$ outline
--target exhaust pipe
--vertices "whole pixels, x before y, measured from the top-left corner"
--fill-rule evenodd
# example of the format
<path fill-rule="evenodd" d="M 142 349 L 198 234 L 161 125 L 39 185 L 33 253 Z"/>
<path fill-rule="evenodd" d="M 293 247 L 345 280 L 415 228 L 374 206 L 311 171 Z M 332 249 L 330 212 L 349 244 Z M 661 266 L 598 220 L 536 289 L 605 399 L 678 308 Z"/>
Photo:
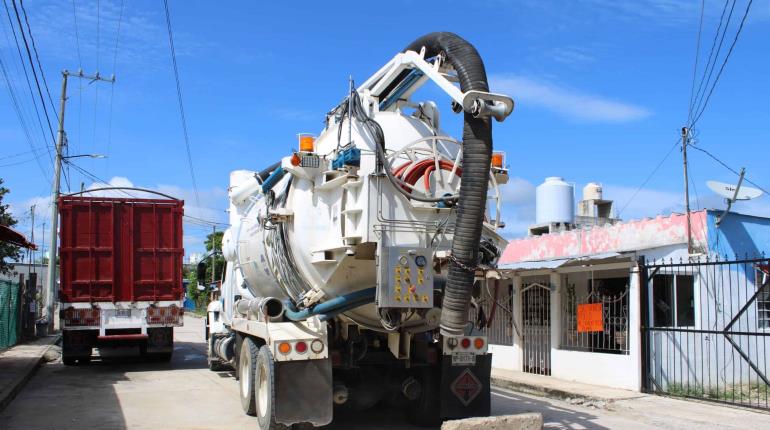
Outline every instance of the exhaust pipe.
<path fill-rule="evenodd" d="M 457 216 L 452 246 L 452 257 L 443 299 L 440 321 L 441 333 L 445 335 L 462 335 L 467 321 L 467 310 L 471 297 L 475 268 L 478 263 L 479 246 L 486 203 L 492 148 L 491 122 L 488 115 L 483 115 L 489 111 L 494 115 L 495 107 L 489 106 L 478 106 L 475 113 L 464 113 L 463 145 L 462 163 L 463 175 L 460 187 Z M 463 92 L 475 90 L 485 92 L 489 91 L 485 67 L 475 47 L 457 35 L 449 32 L 434 32 L 426 35 L 416 40 L 405 49 L 418 52 L 424 47 L 426 59 L 443 53 L 456 72 Z"/>

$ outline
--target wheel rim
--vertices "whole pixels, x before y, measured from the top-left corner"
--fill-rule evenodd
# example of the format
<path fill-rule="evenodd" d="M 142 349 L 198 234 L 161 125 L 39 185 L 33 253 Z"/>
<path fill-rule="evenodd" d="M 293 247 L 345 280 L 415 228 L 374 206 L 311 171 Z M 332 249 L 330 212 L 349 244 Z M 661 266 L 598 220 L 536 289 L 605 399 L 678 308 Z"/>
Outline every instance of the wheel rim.
<path fill-rule="evenodd" d="M 243 398 L 248 398 L 249 394 L 249 370 L 251 366 L 249 365 L 248 360 L 242 360 L 240 368 L 240 378 L 239 376 L 241 388 Z"/>
<path fill-rule="evenodd" d="M 257 387 L 257 407 L 259 416 L 264 417 L 267 411 L 268 395 L 269 388 L 267 378 L 267 370 L 264 365 L 260 365 L 259 369 L 258 374 L 259 379 Z"/>

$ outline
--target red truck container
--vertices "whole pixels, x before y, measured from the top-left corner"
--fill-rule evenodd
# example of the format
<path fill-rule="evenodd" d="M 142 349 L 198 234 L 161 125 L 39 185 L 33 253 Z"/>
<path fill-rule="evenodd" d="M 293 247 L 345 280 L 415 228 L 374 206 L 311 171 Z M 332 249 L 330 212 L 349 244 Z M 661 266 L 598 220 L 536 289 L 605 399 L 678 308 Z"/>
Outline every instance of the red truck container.
<path fill-rule="evenodd" d="M 131 348 L 148 357 L 169 361 L 173 350 L 173 326 L 182 326 L 184 289 L 182 280 L 183 238 L 182 227 L 183 201 L 170 199 L 152 199 L 62 196 L 58 201 L 60 216 L 60 318 L 63 335 L 62 355 L 64 364 L 90 361 L 93 348 L 98 348 L 101 356 L 108 356 L 120 349 Z"/>

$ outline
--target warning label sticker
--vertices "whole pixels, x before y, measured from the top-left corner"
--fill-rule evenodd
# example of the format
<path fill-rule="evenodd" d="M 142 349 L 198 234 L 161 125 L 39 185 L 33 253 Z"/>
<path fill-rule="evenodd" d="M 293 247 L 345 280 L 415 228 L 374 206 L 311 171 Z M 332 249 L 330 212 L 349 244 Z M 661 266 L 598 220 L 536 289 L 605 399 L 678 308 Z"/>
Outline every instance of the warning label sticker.
<path fill-rule="evenodd" d="M 469 369 L 465 369 L 450 385 L 450 389 L 455 396 L 460 400 L 463 405 L 467 406 L 481 393 L 482 385 L 478 378 Z"/>

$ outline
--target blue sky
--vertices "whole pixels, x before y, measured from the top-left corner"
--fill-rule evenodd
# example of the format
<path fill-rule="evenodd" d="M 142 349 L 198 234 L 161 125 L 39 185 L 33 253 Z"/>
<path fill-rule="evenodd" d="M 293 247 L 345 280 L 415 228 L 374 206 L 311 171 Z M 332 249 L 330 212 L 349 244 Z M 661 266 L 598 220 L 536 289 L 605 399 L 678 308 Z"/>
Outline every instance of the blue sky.
<path fill-rule="evenodd" d="M 104 180 L 161 190 L 185 198 L 189 215 L 226 222 L 226 190 L 229 171 L 241 168 L 257 170 L 290 153 L 297 132 L 319 132 L 325 113 L 345 95 L 348 74 L 360 83 L 408 43 L 424 33 L 440 30 L 454 31 L 474 43 L 484 58 L 493 91 L 507 93 L 518 102 L 513 115 L 494 128 L 494 148 L 506 151 L 512 180 L 505 190 L 506 236 L 522 235 L 534 220 L 534 187 L 547 176 L 559 175 L 580 187 L 591 180 L 601 182 L 623 218 L 630 219 L 682 210 L 681 152 L 674 149 L 655 175 L 630 199 L 675 142 L 687 118 L 701 1 L 637 0 L 420 2 L 392 1 L 382 5 L 366 2 L 238 2 L 170 1 L 178 61 L 200 201 L 196 206 L 179 117 L 163 7 L 161 1 L 126 1 L 121 16 L 121 2 L 96 1 L 67 2 L 27 1 L 25 6 L 57 110 L 62 68 L 117 74 L 116 84 L 70 83 L 66 122 L 71 154 L 103 153 L 107 160 L 79 159 L 79 164 Z M 770 2 L 755 1 L 743 32 L 697 129 L 697 144 L 735 168 L 746 167 L 748 178 L 768 189 L 770 183 L 765 150 L 770 132 Z M 7 197 L 25 232 L 30 230 L 28 206 L 37 203 L 38 225 L 46 220 L 51 166 L 47 155 L 34 162 L 31 154 L 9 157 L 30 149 L 4 84 L 0 93 L 0 176 L 12 192 Z M 44 147 L 5 12 L 0 8 L 0 52 L 30 125 L 34 147 Z M 735 176 L 701 153 L 690 151 L 693 208 L 724 206 L 705 186 L 705 180 L 736 181 Z M 724 3 L 720 0 L 706 0 L 700 63 L 705 63 Z M 437 98 L 448 133 L 460 135 L 460 124 L 448 109 L 448 99 L 428 89 L 421 94 Z M 201 250 L 206 227 L 186 225 L 187 252 Z M 737 204 L 737 211 L 770 216 L 770 199 L 766 196 L 754 202 Z M 747 1 L 737 0 L 718 65 L 729 46 Z M 92 182 L 71 169 L 70 187 Z M 122 28 L 115 52 L 118 20 Z"/>

